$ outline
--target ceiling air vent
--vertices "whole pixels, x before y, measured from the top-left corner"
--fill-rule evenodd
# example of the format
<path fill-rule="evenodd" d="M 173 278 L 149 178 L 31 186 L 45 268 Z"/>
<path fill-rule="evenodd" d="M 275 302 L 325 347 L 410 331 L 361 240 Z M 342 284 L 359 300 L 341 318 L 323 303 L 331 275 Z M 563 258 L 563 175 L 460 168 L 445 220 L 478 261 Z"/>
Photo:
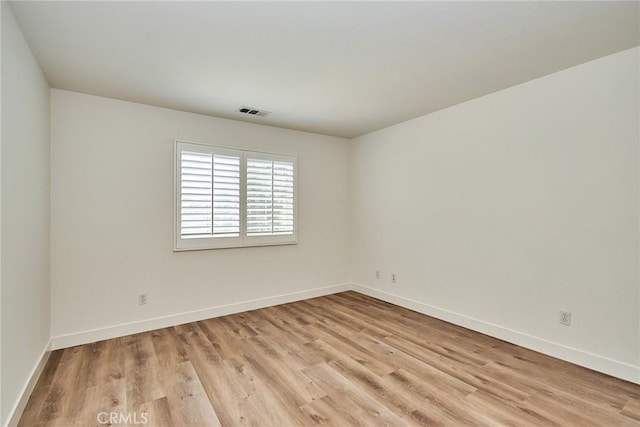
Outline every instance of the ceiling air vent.
<path fill-rule="evenodd" d="M 251 115 L 260 116 L 265 116 L 271 113 L 268 111 L 261 110 L 251 107 L 243 106 L 241 107 L 240 107 L 238 111 L 242 113 Z"/>

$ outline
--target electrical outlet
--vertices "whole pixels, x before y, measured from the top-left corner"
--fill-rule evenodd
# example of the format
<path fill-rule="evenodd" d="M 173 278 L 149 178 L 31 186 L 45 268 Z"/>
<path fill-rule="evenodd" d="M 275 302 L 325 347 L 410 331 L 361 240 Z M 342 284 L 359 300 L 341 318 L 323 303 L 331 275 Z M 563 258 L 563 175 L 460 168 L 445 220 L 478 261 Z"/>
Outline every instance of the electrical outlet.
<path fill-rule="evenodd" d="M 571 322 L 571 312 L 565 311 L 560 311 L 559 318 L 559 323 L 566 326 L 570 326 Z"/>
<path fill-rule="evenodd" d="M 378 269 L 375 273 L 377 281 L 378 280 L 379 280 L 381 276 L 380 272 Z"/>
<path fill-rule="evenodd" d="M 392 273 L 391 276 L 391 283 L 394 283 L 394 285 L 397 281 L 397 277 L 396 273 Z"/>
<path fill-rule="evenodd" d="M 138 294 L 138 303 L 139 305 L 143 305 L 147 304 L 148 300 L 147 299 L 147 294 L 145 293 L 140 293 L 142 294 Z"/>

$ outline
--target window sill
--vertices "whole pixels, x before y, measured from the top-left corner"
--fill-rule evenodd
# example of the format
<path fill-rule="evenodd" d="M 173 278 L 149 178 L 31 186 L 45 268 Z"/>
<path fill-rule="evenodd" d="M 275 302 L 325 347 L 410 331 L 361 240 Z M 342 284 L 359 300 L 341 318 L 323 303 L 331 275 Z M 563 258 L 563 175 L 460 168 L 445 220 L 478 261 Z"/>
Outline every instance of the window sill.
<path fill-rule="evenodd" d="M 246 248 L 272 246 L 297 245 L 299 241 L 295 240 L 296 241 L 276 242 L 270 242 L 245 244 L 229 245 L 222 246 L 204 247 L 188 247 L 182 248 L 174 247 L 172 252 L 204 251 L 202 250 L 214 250 L 229 249 Z"/>

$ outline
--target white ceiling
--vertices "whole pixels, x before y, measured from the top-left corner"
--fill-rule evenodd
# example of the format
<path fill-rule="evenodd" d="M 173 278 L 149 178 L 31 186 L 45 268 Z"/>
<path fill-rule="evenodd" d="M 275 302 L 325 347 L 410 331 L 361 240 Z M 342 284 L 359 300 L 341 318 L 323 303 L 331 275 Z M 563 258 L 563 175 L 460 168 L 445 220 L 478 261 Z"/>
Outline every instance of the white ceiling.
<path fill-rule="evenodd" d="M 51 86 L 59 88 L 204 114 L 338 136 L 353 137 L 474 98 L 599 57 L 639 45 L 639 2 L 202 2 L 91 2 L 11 2 L 11 7 Z M 273 112 L 267 117 L 247 116 L 236 111 L 244 104 Z"/>

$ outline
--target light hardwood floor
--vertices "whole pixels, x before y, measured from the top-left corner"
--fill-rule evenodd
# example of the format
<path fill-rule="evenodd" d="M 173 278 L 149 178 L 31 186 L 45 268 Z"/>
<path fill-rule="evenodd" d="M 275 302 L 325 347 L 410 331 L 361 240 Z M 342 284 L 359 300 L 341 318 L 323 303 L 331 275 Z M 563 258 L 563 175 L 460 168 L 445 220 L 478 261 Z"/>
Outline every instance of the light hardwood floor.
<path fill-rule="evenodd" d="M 136 416 L 139 423 L 144 412 L 148 426 L 197 426 L 426 425 L 528 425 L 591 426 L 640 425 L 640 387 L 353 292 L 338 294 L 119 338 L 53 352 L 21 418 L 20 426 L 98 426 L 97 414 L 104 412 Z"/>

